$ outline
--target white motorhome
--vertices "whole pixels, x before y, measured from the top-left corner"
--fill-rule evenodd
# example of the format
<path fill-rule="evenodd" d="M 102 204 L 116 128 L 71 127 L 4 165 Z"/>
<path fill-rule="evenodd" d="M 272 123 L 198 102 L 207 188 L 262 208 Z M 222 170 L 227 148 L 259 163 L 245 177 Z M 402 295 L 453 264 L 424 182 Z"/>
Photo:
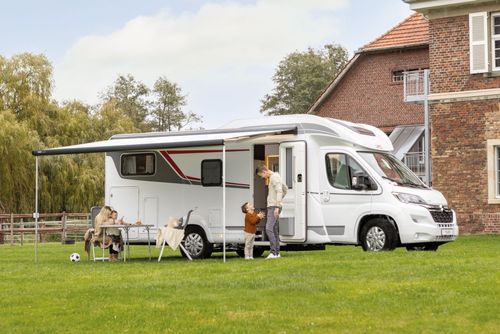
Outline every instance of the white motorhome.
<path fill-rule="evenodd" d="M 157 227 L 166 224 L 170 217 L 180 217 L 196 206 L 186 230 L 185 246 L 194 258 L 210 257 L 212 251 L 221 250 L 222 244 L 239 245 L 244 244 L 242 204 L 248 201 L 254 202 L 256 208 L 266 208 L 266 184 L 254 174 L 258 164 L 265 164 L 279 173 L 289 189 L 284 201 L 279 223 L 280 238 L 285 247 L 320 246 L 327 244 L 345 244 L 360 245 L 367 251 L 390 250 L 400 246 L 410 249 L 435 250 L 442 244 L 456 239 L 458 235 L 456 216 L 441 193 L 428 187 L 409 169 L 391 154 L 393 147 L 388 137 L 376 127 L 309 115 L 276 116 L 234 121 L 216 130 L 116 135 L 107 141 L 36 151 L 35 155 L 99 152 L 106 152 L 105 171 L 105 202 L 113 207 L 131 223 L 137 219 Z M 129 237 L 131 242 L 144 242 L 147 237 L 146 230 L 136 229 Z M 265 247 L 267 238 L 263 232 L 257 245 Z"/>

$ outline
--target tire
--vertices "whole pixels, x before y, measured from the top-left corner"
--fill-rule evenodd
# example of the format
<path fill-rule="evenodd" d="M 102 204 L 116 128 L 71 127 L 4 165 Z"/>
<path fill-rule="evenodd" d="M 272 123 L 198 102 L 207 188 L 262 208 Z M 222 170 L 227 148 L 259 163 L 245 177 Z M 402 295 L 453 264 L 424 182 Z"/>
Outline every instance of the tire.
<path fill-rule="evenodd" d="M 245 256 L 244 249 L 237 249 L 236 252 L 239 257 L 244 258 Z"/>
<path fill-rule="evenodd" d="M 254 247 L 253 253 L 253 257 L 256 258 L 261 257 L 266 249 L 263 247 L 258 246 Z"/>
<path fill-rule="evenodd" d="M 409 251 L 437 251 L 437 250 L 439 246 L 438 244 L 421 244 L 423 245 L 406 246 L 406 249 Z"/>
<path fill-rule="evenodd" d="M 259 246 L 255 246 L 253 250 L 253 257 L 256 258 L 261 257 L 263 254 L 265 250 L 265 248 Z M 244 250 L 245 249 L 237 249 L 236 252 L 239 257 L 243 258 L 245 257 Z"/>
<path fill-rule="evenodd" d="M 362 227 L 360 235 L 360 240 L 362 247 L 364 251 L 385 251 L 392 250 L 396 247 L 398 238 L 397 237 L 397 232 L 394 226 L 390 222 L 385 219 L 381 218 L 377 218 L 369 221 Z"/>
<path fill-rule="evenodd" d="M 210 257 L 212 252 L 212 245 L 208 241 L 205 234 L 203 229 L 198 226 L 187 226 L 185 232 L 185 236 L 182 243 L 193 259 L 201 259 Z M 186 257 L 186 254 L 181 250 L 182 256 Z"/>

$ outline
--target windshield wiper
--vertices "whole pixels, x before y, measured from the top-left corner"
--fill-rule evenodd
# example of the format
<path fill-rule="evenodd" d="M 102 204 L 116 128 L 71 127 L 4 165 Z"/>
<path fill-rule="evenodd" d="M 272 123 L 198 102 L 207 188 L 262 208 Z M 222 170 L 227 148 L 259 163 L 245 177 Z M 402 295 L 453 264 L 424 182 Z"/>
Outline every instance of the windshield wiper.
<path fill-rule="evenodd" d="M 427 186 L 422 184 L 418 184 L 411 182 L 403 182 L 402 185 L 418 188 L 427 188 Z"/>
<path fill-rule="evenodd" d="M 393 182 L 399 185 L 403 184 L 401 182 L 387 176 L 383 175 L 381 177 L 388 180 Z"/>

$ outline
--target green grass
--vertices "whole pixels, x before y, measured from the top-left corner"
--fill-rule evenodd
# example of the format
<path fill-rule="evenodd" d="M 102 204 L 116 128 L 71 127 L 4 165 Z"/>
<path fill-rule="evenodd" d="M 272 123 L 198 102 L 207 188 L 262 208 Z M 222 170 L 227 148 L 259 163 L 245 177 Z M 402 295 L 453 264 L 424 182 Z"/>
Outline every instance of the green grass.
<path fill-rule="evenodd" d="M 499 333 L 500 326 L 500 236 L 464 236 L 455 242 L 444 245 L 436 252 L 408 252 L 403 249 L 381 253 L 366 253 L 354 246 L 329 246 L 326 251 L 304 252 L 285 252 L 280 260 L 257 259 L 251 262 L 229 255 L 226 264 L 218 253 L 208 260 L 189 262 L 176 253 L 169 252 L 160 263 L 146 261 L 147 247 L 134 246 L 132 262 L 123 263 L 69 262 L 71 252 L 83 253 L 83 245 L 44 244 L 40 246 L 40 262 L 34 264 L 34 246 L 0 246 L 0 333 L 9 333 L 225 333 Z M 158 250 L 154 249 L 152 254 L 157 256 Z"/>

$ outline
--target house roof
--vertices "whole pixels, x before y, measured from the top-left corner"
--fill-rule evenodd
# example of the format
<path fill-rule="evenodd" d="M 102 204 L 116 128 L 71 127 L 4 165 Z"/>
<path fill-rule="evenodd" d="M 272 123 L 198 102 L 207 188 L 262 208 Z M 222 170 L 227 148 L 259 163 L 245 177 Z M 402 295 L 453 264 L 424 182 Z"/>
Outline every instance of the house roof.
<path fill-rule="evenodd" d="M 428 21 L 421 13 L 415 13 L 378 38 L 359 49 L 346 65 L 325 89 L 310 108 L 308 113 L 312 114 L 328 97 L 342 80 L 351 68 L 353 67 L 360 56 L 374 52 L 380 52 L 396 49 L 429 46 L 429 26 Z"/>
<path fill-rule="evenodd" d="M 395 48 L 429 44 L 429 24 L 427 19 L 420 13 L 415 13 L 407 18 L 396 26 L 373 41 L 362 47 L 362 51 L 369 51 L 377 49 Z"/>

